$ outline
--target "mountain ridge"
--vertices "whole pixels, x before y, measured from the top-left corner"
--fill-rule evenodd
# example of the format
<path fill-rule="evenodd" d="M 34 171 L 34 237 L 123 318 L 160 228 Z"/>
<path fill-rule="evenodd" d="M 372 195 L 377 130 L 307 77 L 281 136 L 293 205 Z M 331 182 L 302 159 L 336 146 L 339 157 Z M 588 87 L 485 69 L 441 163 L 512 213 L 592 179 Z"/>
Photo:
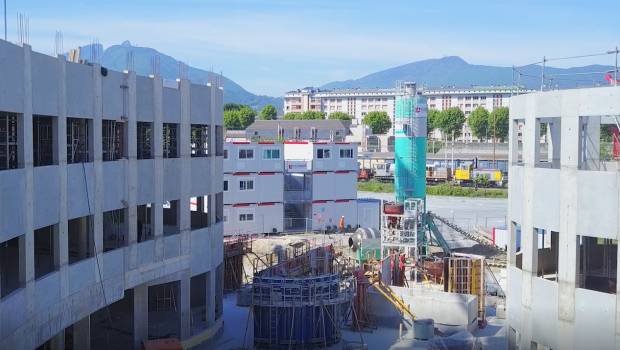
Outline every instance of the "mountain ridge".
<path fill-rule="evenodd" d="M 179 65 L 180 61 L 153 48 L 136 46 L 127 40 L 118 45 L 113 45 L 104 49 L 101 44 L 93 44 L 80 47 L 80 58 L 90 60 L 94 49 L 98 54 L 102 65 L 110 69 L 121 71 L 127 68 L 127 59 L 129 52 L 133 52 L 133 67 L 137 74 L 142 75 L 147 75 L 151 74 L 152 58 L 159 57 L 159 70 L 162 77 L 168 79 L 176 79 L 179 75 Z M 222 81 L 224 88 L 224 103 L 232 102 L 250 105 L 254 109 L 259 110 L 267 104 L 271 104 L 275 106 L 278 111 L 282 111 L 283 98 L 263 95 L 258 95 L 251 93 L 235 82 L 227 77 L 223 76 Z M 187 76 L 190 81 L 203 84 L 207 82 L 210 74 L 220 75 L 210 71 L 187 65 Z"/>
<path fill-rule="evenodd" d="M 353 88 L 387 88 L 394 87 L 399 80 L 416 81 L 420 86 L 437 87 L 505 86 L 516 84 L 521 85 L 529 89 L 540 89 L 540 74 L 542 69 L 541 65 L 528 65 L 517 68 L 521 72 L 520 79 L 513 79 L 513 67 L 471 64 L 458 56 L 446 56 L 446 57 L 421 60 L 385 69 L 354 79 L 330 82 L 320 87 L 324 89 Z M 552 79 L 546 83 L 558 88 L 570 88 L 578 86 L 591 86 L 599 83 L 606 84 L 602 72 L 612 70 L 613 66 L 595 65 L 582 66 L 567 68 L 545 67 L 545 75 Z"/>

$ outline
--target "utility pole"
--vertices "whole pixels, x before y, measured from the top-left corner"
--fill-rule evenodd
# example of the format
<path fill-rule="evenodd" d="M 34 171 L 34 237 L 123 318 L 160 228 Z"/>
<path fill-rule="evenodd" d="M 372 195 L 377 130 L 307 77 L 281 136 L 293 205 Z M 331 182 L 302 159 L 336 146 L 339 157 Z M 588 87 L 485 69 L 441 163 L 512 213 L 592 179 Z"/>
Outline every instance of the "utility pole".
<path fill-rule="evenodd" d="M 496 124 L 495 118 L 491 119 L 493 120 L 493 168 L 495 169 L 497 168 L 496 161 Z"/>

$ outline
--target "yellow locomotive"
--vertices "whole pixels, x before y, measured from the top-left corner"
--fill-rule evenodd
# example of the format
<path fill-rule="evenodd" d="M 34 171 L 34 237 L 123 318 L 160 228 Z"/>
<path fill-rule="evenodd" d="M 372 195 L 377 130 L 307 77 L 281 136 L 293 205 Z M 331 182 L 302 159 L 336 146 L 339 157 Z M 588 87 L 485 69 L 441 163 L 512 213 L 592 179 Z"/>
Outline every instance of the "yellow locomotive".
<path fill-rule="evenodd" d="M 454 182 L 460 185 L 469 185 L 474 184 L 476 178 L 479 177 L 485 178 L 489 185 L 495 187 L 503 187 L 504 183 L 504 177 L 501 171 L 497 169 L 480 169 L 474 168 L 471 164 L 462 166 L 455 170 L 454 177 Z"/>

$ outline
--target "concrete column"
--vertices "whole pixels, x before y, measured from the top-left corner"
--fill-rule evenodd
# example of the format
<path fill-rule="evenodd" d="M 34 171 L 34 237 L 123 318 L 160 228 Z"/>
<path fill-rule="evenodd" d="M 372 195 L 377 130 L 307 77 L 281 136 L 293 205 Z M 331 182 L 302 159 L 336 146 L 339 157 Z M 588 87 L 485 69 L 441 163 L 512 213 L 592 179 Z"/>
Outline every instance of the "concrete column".
<path fill-rule="evenodd" d="M 190 299 L 190 278 L 189 274 L 185 274 L 180 280 L 179 295 L 180 310 L 181 334 L 181 339 L 188 339 L 191 335 L 191 324 L 190 320 L 191 316 Z"/>
<path fill-rule="evenodd" d="M 207 308 L 206 309 L 207 315 L 206 320 L 209 327 L 214 324 L 215 320 L 215 295 L 216 293 L 215 288 L 216 282 L 215 284 L 216 272 L 212 267 L 212 270 L 206 273 L 206 304 Z"/>
<path fill-rule="evenodd" d="M 564 117 L 562 121 L 561 159 L 560 186 L 560 224 L 558 256 L 558 347 L 562 349 L 574 349 L 575 305 L 576 261 L 576 240 L 578 223 L 577 214 L 577 181 L 580 147 L 574 140 L 579 140 L 580 125 L 579 116 Z"/>
<path fill-rule="evenodd" d="M 154 196 L 155 200 L 153 204 L 153 221 L 155 245 L 155 261 L 160 261 L 164 258 L 163 243 L 163 207 L 163 152 L 163 82 L 160 76 L 153 77 L 153 107 L 154 113 L 153 134 L 154 178 Z"/>
<path fill-rule="evenodd" d="M 29 45 L 23 44 L 24 62 L 23 116 L 21 129 L 23 145 L 22 145 L 25 176 L 25 206 L 24 210 L 25 228 L 25 235 L 23 240 L 20 240 L 20 257 L 24 258 L 20 260 L 20 280 L 25 284 L 26 292 L 26 309 L 29 317 L 34 317 L 35 300 L 34 296 L 35 292 L 34 238 L 34 218 L 33 149 L 33 130 L 32 83 L 31 60 L 32 51 Z"/>
<path fill-rule="evenodd" d="M 127 194 L 127 203 L 128 207 L 127 212 L 128 243 L 129 247 L 128 262 L 129 268 L 132 269 L 136 267 L 138 254 L 137 247 L 137 215 L 137 144 L 137 120 L 136 97 L 136 76 L 135 72 L 130 72 L 125 75 L 127 89 L 123 89 L 123 93 L 127 94 L 127 121 L 126 125 L 127 135 L 127 154 L 128 160 L 126 169 L 127 173 Z"/>
<path fill-rule="evenodd" d="M 217 193 L 218 185 L 216 181 L 220 180 L 216 173 L 216 168 L 215 163 L 218 162 L 219 157 L 216 157 L 216 132 L 217 120 L 216 115 L 218 106 L 218 102 L 216 96 L 217 87 L 216 84 L 210 83 L 209 90 L 209 98 L 210 102 L 209 119 L 208 117 L 211 133 L 210 132 L 209 148 L 211 151 L 211 157 L 208 159 L 212 160 L 209 167 L 209 198 L 210 202 L 209 213 L 209 221 L 212 227 L 216 222 L 216 208 L 217 204 L 215 194 Z"/>
<path fill-rule="evenodd" d="M 191 131 L 190 110 L 190 82 L 186 79 L 181 79 L 179 83 L 180 97 L 180 125 L 178 139 L 181 162 L 180 187 L 179 216 L 181 248 L 181 255 L 190 255 L 190 242 L 191 228 L 189 202 L 191 196 L 199 194 L 191 193 L 191 182 L 192 178 L 191 167 L 191 154 L 190 135 Z"/>
<path fill-rule="evenodd" d="M 522 136 L 523 140 L 523 174 L 524 179 L 523 194 L 523 204 L 521 230 L 522 272 L 521 329 L 522 333 L 521 338 L 521 347 L 525 349 L 529 348 L 531 339 L 532 315 L 532 279 L 536 278 L 537 260 L 537 238 L 534 232 L 533 221 L 533 202 L 535 191 L 535 166 L 539 144 L 538 140 L 540 131 L 540 127 L 535 118 L 535 108 L 527 108 L 526 122 L 523 128 Z M 533 104 L 536 100 L 532 99 L 527 101 Z"/>
<path fill-rule="evenodd" d="M 58 225 L 59 239 L 59 262 L 60 284 L 60 295 L 61 299 L 67 297 L 69 293 L 68 266 L 68 218 L 67 195 L 67 121 L 67 116 L 66 79 L 66 59 L 64 55 L 58 55 L 58 113 L 56 133 L 55 134 L 58 152 L 59 178 L 59 221 Z"/>
<path fill-rule="evenodd" d="M 133 317 L 134 337 L 134 349 L 140 349 L 141 343 L 144 340 L 148 339 L 148 286 L 145 284 L 134 287 Z"/>
<path fill-rule="evenodd" d="M 86 317 L 80 320 L 73 324 L 73 341 L 74 349 L 86 350 L 90 350 L 90 316 L 86 316 Z"/>
<path fill-rule="evenodd" d="M 102 261 L 103 247 L 103 195 L 104 191 L 103 174 L 102 149 L 102 120 L 103 116 L 102 93 L 101 67 L 98 63 L 92 66 L 93 82 L 93 124 L 92 145 L 94 165 L 94 193 L 89 194 L 92 198 L 92 203 L 91 212 L 93 214 L 93 232 L 95 252 L 96 258 Z M 99 282 L 101 276 L 96 271 L 96 281 Z M 100 272 L 103 273 L 103 264 L 100 264 Z"/>
<path fill-rule="evenodd" d="M 127 137 L 128 177 L 128 194 L 129 242 L 133 243 L 137 242 L 137 209 L 136 205 L 137 199 L 137 115 L 136 75 L 135 72 L 130 72 L 125 74 L 126 80 L 127 108 Z"/>

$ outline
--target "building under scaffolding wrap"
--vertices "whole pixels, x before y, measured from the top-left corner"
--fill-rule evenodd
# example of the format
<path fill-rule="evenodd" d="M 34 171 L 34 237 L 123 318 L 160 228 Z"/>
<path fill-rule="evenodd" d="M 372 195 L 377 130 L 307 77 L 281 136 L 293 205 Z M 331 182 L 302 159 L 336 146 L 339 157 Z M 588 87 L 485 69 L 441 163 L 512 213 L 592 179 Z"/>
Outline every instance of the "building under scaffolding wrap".
<path fill-rule="evenodd" d="M 346 273 L 347 268 L 336 260 L 332 246 L 326 246 L 313 249 L 259 272 L 253 279 L 252 292 L 252 308 L 254 316 L 254 344 L 260 348 L 305 348 L 322 347 L 339 342 L 341 337 L 340 328 L 351 311 L 351 301 L 355 293 L 356 287 L 355 279 L 350 273 Z"/>

